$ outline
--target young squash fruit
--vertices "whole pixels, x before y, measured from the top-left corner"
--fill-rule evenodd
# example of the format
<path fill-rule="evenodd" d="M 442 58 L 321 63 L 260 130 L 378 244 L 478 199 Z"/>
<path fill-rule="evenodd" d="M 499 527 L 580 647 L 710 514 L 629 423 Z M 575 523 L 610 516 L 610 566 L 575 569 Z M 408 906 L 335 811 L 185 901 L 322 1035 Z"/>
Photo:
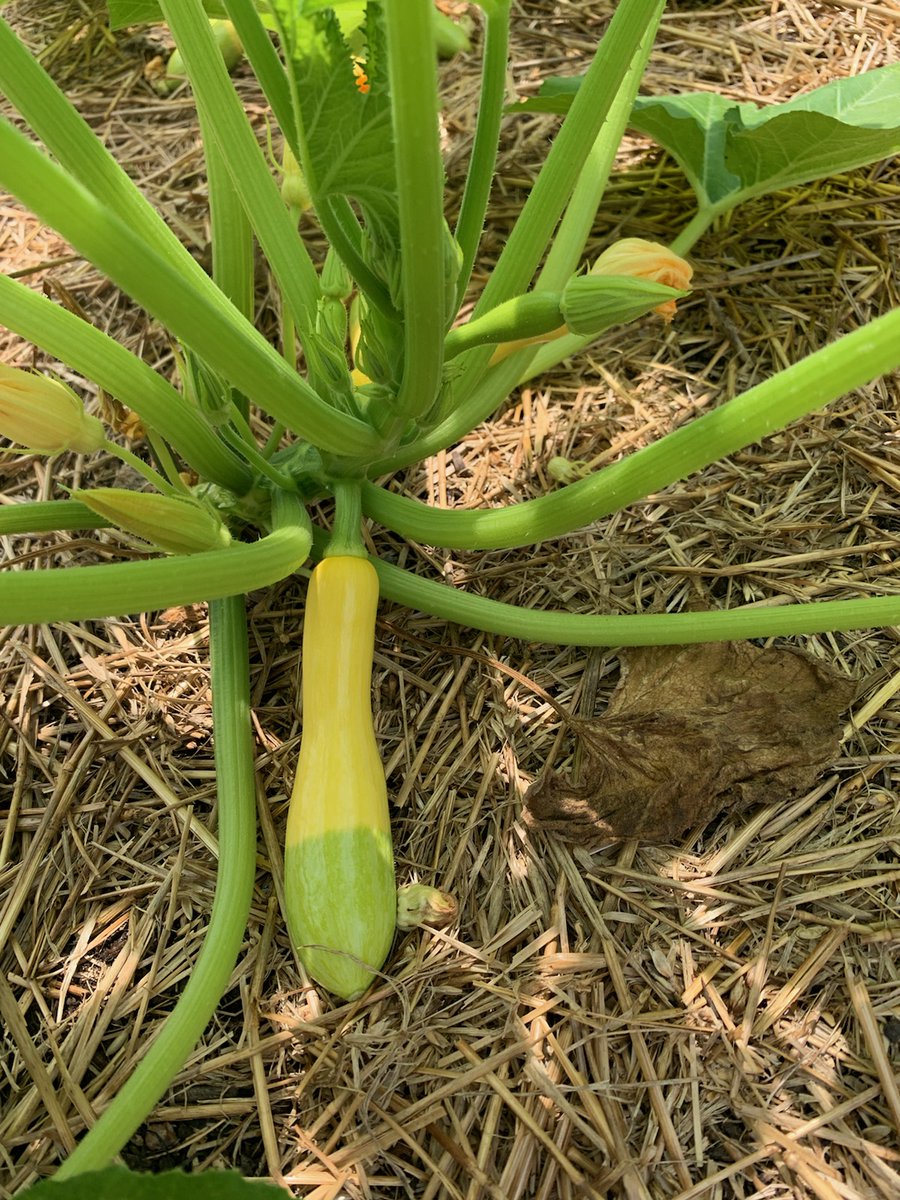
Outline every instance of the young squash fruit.
<path fill-rule="evenodd" d="M 313 570 L 308 592 L 303 632 L 301 749 L 289 809 L 285 850 L 285 902 L 289 934 L 309 975 L 339 997 L 352 1000 L 366 991 L 388 954 L 395 930 L 397 901 L 386 781 L 374 734 L 371 701 L 371 670 L 378 591 L 376 570 L 365 557 L 351 555 L 326 556 Z"/>

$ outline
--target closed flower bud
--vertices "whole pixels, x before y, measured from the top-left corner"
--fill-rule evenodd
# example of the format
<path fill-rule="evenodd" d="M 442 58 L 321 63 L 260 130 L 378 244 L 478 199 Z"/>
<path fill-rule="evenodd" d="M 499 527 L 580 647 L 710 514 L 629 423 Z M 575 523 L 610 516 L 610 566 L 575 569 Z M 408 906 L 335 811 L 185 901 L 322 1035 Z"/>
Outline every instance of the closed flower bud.
<path fill-rule="evenodd" d="M 651 310 L 660 313 L 671 304 L 673 313 L 675 301 L 686 293 L 659 282 L 632 276 L 619 275 L 605 276 L 591 273 L 577 276 L 570 280 L 563 293 L 560 307 L 565 320 L 565 330 L 580 335 L 594 335 L 614 325 L 629 323 Z"/>
<path fill-rule="evenodd" d="M 219 549 L 229 544 L 231 537 L 226 527 L 208 507 L 194 499 L 169 497 L 147 492 L 137 492 L 115 487 L 72 491 L 72 497 L 123 530 L 146 540 L 165 552 L 172 554 L 187 554 Z"/>
<path fill-rule="evenodd" d="M 301 212 L 306 212 L 312 208 L 311 198 L 304 174 L 300 165 L 287 143 L 284 143 L 282 166 L 283 175 L 281 186 L 281 196 L 286 205 Z"/>
<path fill-rule="evenodd" d="M 36 453 L 57 454 L 67 450 L 74 450 L 81 453 L 91 453 L 103 447 L 106 441 L 106 433 L 100 420 L 86 413 L 81 401 L 71 389 L 59 381 L 27 370 L 0 364 L 0 434 Z"/>
<path fill-rule="evenodd" d="M 602 253 L 591 268 L 591 275 L 626 276 L 662 284 L 675 289 L 683 290 L 689 287 L 693 272 L 692 265 L 662 244 L 638 238 L 627 238 L 615 242 Z M 671 299 L 654 308 L 667 321 L 671 320 L 676 310 L 675 300 Z"/>

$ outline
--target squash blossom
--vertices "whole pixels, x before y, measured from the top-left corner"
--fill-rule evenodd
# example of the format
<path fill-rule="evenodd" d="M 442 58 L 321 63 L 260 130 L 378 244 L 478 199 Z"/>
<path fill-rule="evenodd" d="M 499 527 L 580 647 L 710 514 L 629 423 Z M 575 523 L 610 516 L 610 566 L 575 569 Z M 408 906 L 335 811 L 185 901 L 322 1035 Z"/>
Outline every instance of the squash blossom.
<path fill-rule="evenodd" d="M 661 244 L 638 238 L 627 238 L 614 243 L 598 257 L 586 276 L 576 276 L 576 284 L 591 277 L 602 276 L 645 281 L 683 291 L 688 289 L 694 270 L 687 261 Z M 499 343 L 490 360 L 490 365 L 494 365 L 523 347 L 550 342 L 577 330 L 563 323 L 550 332 Z M 662 302 L 652 309 L 669 324 L 676 312 L 676 301 L 673 297 Z"/>
<path fill-rule="evenodd" d="M 359 57 L 354 56 L 352 67 L 357 90 L 364 95 L 370 91 L 370 83 L 365 68 L 365 60 Z"/>
<path fill-rule="evenodd" d="M 77 395 L 66 385 L 59 381 L 24 369 L 0 364 L 0 435 L 36 453 L 57 454 L 67 450 L 88 454 L 102 448 L 106 442 L 106 433 L 101 421 L 86 413 Z"/>
<path fill-rule="evenodd" d="M 693 273 L 693 268 L 687 261 L 661 244 L 638 238 L 627 238 L 616 242 L 601 254 L 589 272 L 595 275 L 624 276 L 651 281 L 680 290 L 688 289 Z M 670 322 L 676 313 L 676 300 L 667 300 L 653 310 L 662 316 L 666 322 Z"/>
<path fill-rule="evenodd" d="M 119 528 L 146 540 L 165 552 L 172 554 L 187 554 L 220 549 L 232 541 L 229 531 L 213 512 L 202 503 L 191 498 L 169 497 L 148 492 L 137 492 L 119 488 L 98 488 L 87 490 L 72 490 L 72 498 L 84 503 L 93 511 Z"/>

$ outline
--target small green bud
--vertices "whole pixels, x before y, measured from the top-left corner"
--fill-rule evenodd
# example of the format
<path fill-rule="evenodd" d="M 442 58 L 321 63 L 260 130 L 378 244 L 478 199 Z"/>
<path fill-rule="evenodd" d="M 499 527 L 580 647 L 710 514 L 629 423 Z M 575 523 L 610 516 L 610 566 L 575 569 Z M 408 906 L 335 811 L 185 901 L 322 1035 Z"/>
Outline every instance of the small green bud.
<path fill-rule="evenodd" d="M 82 403 L 72 389 L 58 380 L 23 369 L 0 364 L 0 434 L 36 453 L 57 454 L 70 449 L 87 454 L 102 448 L 106 442 L 106 430 L 98 419 L 86 413 Z"/>
<path fill-rule="evenodd" d="M 403 361 L 403 331 L 401 326 L 388 320 L 376 308 L 359 305 L 360 332 L 354 354 L 354 365 L 371 380 L 396 388 L 399 383 L 399 368 Z"/>
<path fill-rule="evenodd" d="M 586 477 L 591 471 L 590 465 L 582 460 L 570 460 L 560 456 L 555 456 L 547 462 L 547 472 L 556 482 L 568 484 Z"/>
<path fill-rule="evenodd" d="M 462 248 L 457 241 L 445 219 L 442 226 L 442 248 L 443 258 L 445 319 L 447 324 L 451 323 L 456 314 L 456 300 L 457 284 L 464 257 Z"/>
<path fill-rule="evenodd" d="M 346 301 L 352 296 L 354 289 L 353 279 L 342 261 L 332 248 L 328 249 L 321 273 L 321 283 L 322 291 L 325 296 Z"/>
<path fill-rule="evenodd" d="M 325 295 L 319 300 L 316 316 L 316 333 L 327 339 L 336 349 L 340 351 L 345 360 L 349 325 L 347 309 L 343 301 L 337 298 Z"/>
<path fill-rule="evenodd" d="M 281 196 L 285 204 L 302 212 L 306 212 L 312 208 L 312 203 L 308 186 L 302 168 L 286 141 L 283 150 L 282 165 L 283 175 L 281 187 Z"/>
<path fill-rule="evenodd" d="M 327 395 L 333 400 L 339 397 L 349 403 L 353 392 L 349 367 L 345 351 L 334 344 L 330 337 L 317 332 L 309 331 L 304 337 L 304 350 L 310 383 L 318 391 Z"/>
<path fill-rule="evenodd" d="M 398 888 L 397 926 L 402 929 L 409 929 L 425 924 L 435 926 L 443 926 L 451 923 L 458 915 L 458 903 L 451 894 L 421 883 L 411 883 Z"/>
<path fill-rule="evenodd" d="M 73 491 L 72 496 L 121 529 L 144 539 L 169 554 L 188 554 L 224 548 L 231 542 L 231 535 L 225 526 L 207 506 L 194 499 L 169 497 L 147 492 L 136 492 L 116 487 Z"/>
<path fill-rule="evenodd" d="M 190 349 L 183 348 L 184 357 L 176 356 L 185 394 L 200 410 L 210 424 L 217 427 L 228 423 L 232 415 L 232 397 L 233 389 Z"/>
<path fill-rule="evenodd" d="M 210 19 L 210 25 L 214 38 L 229 72 L 233 70 L 240 61 L 243 54 L 243 48 L 233 24 L 227 19 Z M 166 68 L 165 75 L 154 83 L 154 87 L 160 94 L 165 95 L 175 90 L 188 76 L 180 51 L 176 48 L 170 56 Z"/>

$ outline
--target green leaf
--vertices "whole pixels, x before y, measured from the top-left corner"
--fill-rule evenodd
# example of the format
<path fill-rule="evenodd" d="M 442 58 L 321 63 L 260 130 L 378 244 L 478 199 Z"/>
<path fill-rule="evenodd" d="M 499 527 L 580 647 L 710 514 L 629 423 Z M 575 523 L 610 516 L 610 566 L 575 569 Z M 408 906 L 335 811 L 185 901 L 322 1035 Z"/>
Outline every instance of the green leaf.
<path fill-rule="evenodd" d="M 519 112 L 564 115 L 568 112 L 575 95 L 579 89 L 583 76 L 573 76 L 567 77 L 551 76 L 543 81 L 537 95 L 529 99 L 506 106 L 505 111 L 509 113 Z"/>
<path fill-rule="evenodd" d="M 752 109 L 744 104 L 727 118 L 732 124 L 725 163 L 740 174 L 745 195 L 793 186 L 827 175 L 847 171 L 900 153 L 900 63 L 850 78 L 841 79 L 778 106 L 776 111 Z"/>
<path fill-rule="evenodd" d="M 678 162 L 692 186 L 702 206 L 712 204 L 741 190 L 743 180 L 726 166 L 728 139 L 733 127 L 728 118 L 740 107 L 756 110 L 755 104 L 740 105 L 715 93 L 701 93 L 648 99 L 640 96 L 635 103 L 629 125 L 648 135 L 669 151 Z"/>
<path fill-rule="evenodd" d="M 713 93 L 690 93 L 676 96 L 638 97 L 629 125 L 653 138 L 676 158 L 691 183 L 702 207 L 730 208 L 748 198 L 856 168 L 900 152 L 900 64 L 893 64 L 850 78 L 839 79 L 782 104 L 739 103 Z M 510 111 L 565 113 L 578 89 L 580 78 L 548 78 L 536 98 L 511 107 Z"/>
<path fill-rule="evenodd" d="M 397 193 L 389 96 L 382 30 L 377 6 L 369 5 L 365 29 L 365 68 L 369 90 L 364 95 L 358 87 L 353 55 L 336 14 L 309 3 L 298 6 L 290 0 L 273 0 L 273 8 L 281 24 L 283 41 L 294 82 L 300 139 L 299 156 L 315 206 L 329 199 L 351 198 L 358 203 L 370 232 L 383 251 L 397 243 Z M 385 264 L 379 264 L 381 277 L 386 277 Z"/>
<path fill-rule="evenodd" d="M 207 1200 L 284 1200 L 284 1191 L 273 1185 L 244 1179 L 237 1172 L 222 1171 L 194 1174 L 172 1171 L 156 1174 L 139 1174 L 122 1167 L 111 1167 L 101 1171 L 84 1173 L 65 1181 L 43 1180 L 22 1194 L 22 1200 L 125 1200 Z"/>

